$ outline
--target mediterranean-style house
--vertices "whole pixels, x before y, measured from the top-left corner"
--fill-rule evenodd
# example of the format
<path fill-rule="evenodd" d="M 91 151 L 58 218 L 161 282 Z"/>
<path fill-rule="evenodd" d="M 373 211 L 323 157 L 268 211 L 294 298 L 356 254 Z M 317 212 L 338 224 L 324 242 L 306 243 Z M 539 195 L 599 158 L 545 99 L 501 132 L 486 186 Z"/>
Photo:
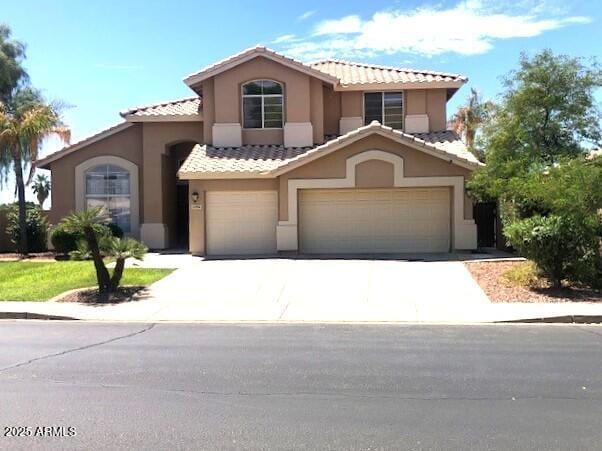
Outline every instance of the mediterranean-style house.
<path fill-rule="evenodd" d="M 465 191 L 465 182 L 480 164 L 452 131 L 446 130 L 446 103 L 468 79 L 456 74 L 404 69 L 333 60 L 305 64 L 263 47 L 253 47 L 187 76 L 184 81 L 194 93 L 192 97 L 122 111 L 123 122 L 35 162 L 38 167 L 51 170 L 52 200 L 50 219 L 54 224 L 70 212 L 102 205 L 127 234 L 140 239 L 152 249 L 185 248 L 197 255 L 274 254 L 285 251 L 313 254 L 440 252 L 474 249 L 477 245 L 476 227 L 472 217 L 472 203 Z"/>

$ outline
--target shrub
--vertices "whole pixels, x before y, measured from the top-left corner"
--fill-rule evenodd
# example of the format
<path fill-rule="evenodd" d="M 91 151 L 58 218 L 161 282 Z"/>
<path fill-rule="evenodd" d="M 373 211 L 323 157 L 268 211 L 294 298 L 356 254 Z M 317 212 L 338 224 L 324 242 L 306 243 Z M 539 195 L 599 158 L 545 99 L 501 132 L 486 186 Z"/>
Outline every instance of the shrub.
<path fill-rule="evenodd" d="M 519 264 L 504 272 L 501 277 L 509 286 L 529 287 L 533 287 L 537 285 L 538 279 L 538 268 L 533 262 L 529 261 Z"/>
<path fill-rule="evenodd" d="M 78 240 L 84 238 L 79 234 L 68 231 L 65 228 L 62 224 L 58 224 L 51 233 L 51 242 L 54 248 L 57 253 L 66 255 L 73 251 L 77 250 L 77 244 Z"/>
<path fill-rule="evenodd" d="M 47 250 L 46 240 L 49 227 L 48 222 L 40 208 L 32 203 L 27 203 L 26 208 L 26 228 L 28 248 L 28 252 L 42 252 Z M 20 233 L 18 206 L 15 203 L 8 208 L 7 219 L 7 227 L 6 232 L 12 242 L 17 246 L 20 242 L 21 232 Z"/>
<path fill-rule="evenodd" d="M 521 254 L 534 262 L 546 278 L 551 281 L 554 287 L 561 287 L 563 279 L 583 283 L 596 287 L 599 283 L 600 267 L 600 254 L 598 246 L 598 236 L 599 220 L 592 218 L 578 221 L 570 216 L 551 215 L 546 217 L 536 216 L 525 219 L 514 220 L 505 226 L 504 232 L 509 244 L 515 248 Z"/>
<path fill-rule="evenodd" d="M 112 236 L 118 238 L 123 238 L 124 234 L 124 233 L 121 227 L 114 223 L 110 222 L 105 225 L 110 229 L 110 231 Z"/>

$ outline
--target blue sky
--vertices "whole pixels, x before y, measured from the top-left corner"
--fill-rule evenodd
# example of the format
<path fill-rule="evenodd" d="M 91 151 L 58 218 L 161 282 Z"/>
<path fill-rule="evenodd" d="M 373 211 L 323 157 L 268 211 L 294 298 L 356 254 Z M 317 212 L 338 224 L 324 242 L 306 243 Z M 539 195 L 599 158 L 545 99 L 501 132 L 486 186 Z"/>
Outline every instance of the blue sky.
<path fill-rule="evenodd" d="M 602 37 L 602 1 L 543 0 L 385 1 L 290 1 L 286 2 L 204 1 L 182 0 L 175 2 L 144 0 L 86 2 L 79 0 L 36 1 L 30 0 L 0 0 L 0 20 L 12 28 L 14 37 L 28 44 L 26 66 L 33 84 L 42 90 L 48 99 L 59 100 L 68 105 L 63 115 L 76 141 L 120 121 L 118 112 L 129 107 L 192 95 L 181 80 L 186 75 L 231 54 L 259 43 L 307 61 L 328 57 L 390 65 L 462 73 L 471 80 L 448 104 L 449 115 L 467 97 L 470 86 L 474 86 L 487 98 L 494 98 L 501 91 L 500 76 L 515 68 L 521 51 L 532 53 L 544 48 L 575 56 L 600 57 Z M 0 194 L 0 203 L 12 200 L 13 187 L 5 187 Z M 60 143 L 48 142 L 43 152 L 48 153 L 61 147 Z"/>

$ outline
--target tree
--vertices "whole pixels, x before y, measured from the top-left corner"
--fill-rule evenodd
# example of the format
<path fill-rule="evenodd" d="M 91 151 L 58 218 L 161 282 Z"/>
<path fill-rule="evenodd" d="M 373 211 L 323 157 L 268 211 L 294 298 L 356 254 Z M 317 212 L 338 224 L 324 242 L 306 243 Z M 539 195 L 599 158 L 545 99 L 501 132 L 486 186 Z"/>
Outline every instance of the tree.
<path fill-rule="evenodd" d="M 483 152 L 475 147 L 475 142 L 477 134 L 479 128 L 486 120 L 495 107 L 491 101 L 483 102 L 477 91 L 471 87 L 471 93 L 467 101 L 466 105 L 459 107 L 455 115 L 453 116 L 452 121 L 454 131 L 462 136 L 468 149 L 476 155 L 479 159 L 483 159 L 484 155 Z"/>
<path fill-rule="evenodd" d="M 21 84 L 27 81 L 28 77 L 26 71 L 22 66 L 22 62 L 25 57 L 25 46 L 20 42 L 11 39 L 11 29 L 7 26 L 0 23 L 0 103 L 6 103 L 10 98 L 13 91 Z"/>
<path fill-rule="evenodd" d="M 43 208 L 43 205 L 50 193 L 51 186 L 50 181 L 46 175 L 42 174 L 38 174 L 34 181 L 32 185 L 32 190 L 36 195 L 40 208 Z"/>
<path fill-rule="evenodd" d="M 559 55 L 546 50 L 531 58 L 521 55 L 520 68 L 505 79 L 506 90 L 498 107 L 483 128 L 483 141 L 486 151 L 486 166 L 475 171 L 467 186 L 478 200 L 499 199 L 505 236 L 513 247 L 535 262 L 544 275 L 558 288 L 564 280 L 599 287 L 602 280 L 602 258 L 600 252 L 600 241 L 602 233 L 602 169 L 599 159 L 588 159 L 588 150 L 602 140 L 601 117 L 593 92 L 602 85 L 602 72 L 595 61 L 588 65 L 582 59 Z"/>
<path fill-rule="evenodd" d="M 529 172 L 541 172 L 555 165 L 564 158 L 582 156 L 591 145 L 599 143 L 602 136 L 600 124 L 601 114 L 595 99 L 594 90 L 602 86 L 602 72 L 595 61 L 588 66 L 583 59 L 554 54 L 548 49 L 530 58 L 524 54 L 520 58 L 519 69 L 509 74 L 504 81 L 505 91 L 499 105 L 483 127 L 482 147 L 486 150 L 485 156 L 486 166 L 474 173 L 469 188 L 478 199 L 512 198 L 513 179 L 519 179 Z"/>
<path fill-rule="evenodd" d="M 31 88 L 23 88 L 14 92 L 8 102 L 0 105 L 0 180 L 6 180 L 8 172 L 12 169 L 14 173 L 19 207 L 19 219 L 21 227 L 21 241 L 18 247 L 21 254 L 27 254 L 28 250 L 26 232 L 25 185 L 29 183 L 33 177 L 34 169 L 31 163 L 37 159 L 40 146 L 46 137 L 55 134 L 67 144 L 70 138 L 70 132 L 61 121 L 58 105 L 46 103 L 38 92 Z M 28 179 L 24 179 L 24 170 L 30 164 L 30 169 Z"/>
<path fill-rule="evenodd" d="M 110 229 L 106 225 L 108 221 L 107 217 L 102 214 L 102 208 L 97 208 L 77 213 L 73 213 L 62 220 L 60 225 L 68 232 L 82 234 L 85 242 L 79 242 L 79 249 L 72 253 L 72 258 L 79 259 L 92 258 L 95 268 L 99 293 L 105 295 L 107 299 L 109 294 L 117 289 L 122 277 L 126 259 L 131 258 L 141 259 L 148 250 L 144 245 L 130 238 L 120 238 L 113 236 Z M 115 268 L 111 276 L 104 262 L 104 257 L 111 257 L 115 259 Z"/>

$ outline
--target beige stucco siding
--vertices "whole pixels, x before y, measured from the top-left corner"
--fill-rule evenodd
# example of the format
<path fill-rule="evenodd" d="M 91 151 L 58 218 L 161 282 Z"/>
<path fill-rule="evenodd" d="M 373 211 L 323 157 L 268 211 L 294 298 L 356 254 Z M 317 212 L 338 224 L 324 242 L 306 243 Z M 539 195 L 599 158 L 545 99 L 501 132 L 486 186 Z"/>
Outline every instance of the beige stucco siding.
<path fill-rule="evenodd" d="M 444 89 L 412 89 L 405 91 L 405 115 L 414 115 L 427 114 L 429 121 L 429 131 L 434 132 L 446 130 L 446 113 L 447 91 Z"/>
<path fill-rule="evenodd" d="M 355 142 L 344 148 L 309 163 L 279 177 L 279 216 L 282 221 L 288 220 L 288 180 L 293 179 L 320 178 L 344 178 L 346 174 L 346 160 L 350 157 L 367 150 L 380 150 L 402 156 L 404 163 L 404 177 L 413 177 L 461 176 L 466 179 L 470 177 L 471 171 L 420 151 L 394 142 L 382 136 L 370 136 Z M 370 163 L 369 165 L 362 167 L 356 176 L 364 186 L 376 186 L 383 187 L 392 186 L 387 167 L 382 164 Z M 469 218 L 470 211 L 465 211 L 465 217 Z M 379 179 L 386 176 L 385 181 Z"/>
<path fill-rule="evenodd" d="M 213 77 L 203 82 L 202 87 L 202 98 L 203 120 L 203 136 L 205 140 L 205 143 L 212 143 L 212 128 L 215 121 L 215 107 L 214 84 Z"/>
<path fill-rule="evenodd" d="M 324 134 L 328 136 L 337 135 L 339 134 L 339 121 L 341 117 L 341 93 L 333 90 L 332 87 L 324 86 L 323 89 L 324 115 Z"/>
<path fill-rule="evenodd" d="M 341 92 L 341 117 L 363 117 L 363 92 L 359 91 L 351 91 L 347 92 Z"/>
<path fill-rule="evenodd" d="M 429 128 L 431 132 L 441 131 L 446 129 L 446 108 L 447 94 L 445 89 L 430 89 L 426 91 L 426 100 L 427 114 L 429 118 Z"/>
<path fill-rule="evenodd" d="M 283 129 L 242 129 L 242 143 L 249 145 L 266 145 L 270 144 L 279 145 L 283 145 L 284 139 Z"/>
<path fill-rule="evenodd" d="M 422 89 L 418 89 L 414 90 L 405 90 L 405 115 L 411 115 L 426 114 L 427 109 L 426 104 L 426 90 Z"/>
<path fill-rule="evenodd" d="M 324 141 L 324 104 L 322 83 L 321 80 L 315 78 L 311 78 L 310 83 L 310 112 L 313 135 L 313 144 L 322 144 Z"/>
<path fill-rule="evenodd" d="M 91 158 L 101 156 L 117 156 L 125 159 L 135 164 L 140 168 L 142 167 L 142 125 L 135 125 L 65 156 L 55 161 L 50 164 L 52 189 L 51 193 L 52 207 L 49 217 L 50 223 L 56 223 L 66 215 L 75 210 L 75 167 L 81 163 Z M 139 177 L 140 207 L 140 215 L 143 216 L 143 198 L 142 181 L 143 177 Z"/>

